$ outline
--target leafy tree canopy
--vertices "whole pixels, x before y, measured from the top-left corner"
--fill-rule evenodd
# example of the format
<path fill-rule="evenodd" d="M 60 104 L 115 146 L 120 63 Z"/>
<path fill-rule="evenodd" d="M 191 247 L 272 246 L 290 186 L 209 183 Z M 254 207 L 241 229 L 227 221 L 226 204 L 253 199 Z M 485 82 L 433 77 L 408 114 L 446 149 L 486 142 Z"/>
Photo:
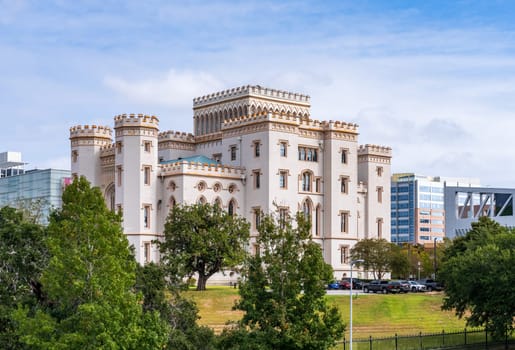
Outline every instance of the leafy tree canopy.
<path fill-rule="evenodd" d="M 197 272 L 198 277 L 197 290 L 205 290 L 207 280 L 214 274 L 241 264 L 246 254 L 246 248 L 249 238 L 249 224 L 242 218 L 232 216 L 217 205 L 205 204 L 196 204 L 192 205 L 180 205 L 173 207 L 167 219 L 164 231 L 164 241 L 158 243 L 161 254 L 162 263 L 167 267 L 169 279 L 179 284 L 184 277 L 190 277 Z"/>
<path fill-rule="evenodd" d="M 513 332 L 515 315 L 515 230 L 507 228 L 486 217 L 481 217 L 478 222 L 472 223 L 472 228 L 465 236 L 456 238 L 450 246 L 446 249 L 443 262 L 439 270 L 439 278 L 444 283 L 446 296 L 442 308 L 449 310 L 455 310 L 458 317 L 466 317 L 469 325 L 474 326 L 485 326 L 496 337 L 502 337 L 508 332 Z"/>
<path fill-rule="evenodd" d="M 11 313 L 17 304 L 34 304 L 37 297 L 42 298 L 41 286 L 39 281 L 42 269 L 46 266 L 48 259 L 48 252 L 44 243 L 46 231 L 41 225 L 36 224 L 32 218 L 25 216 L 22 211 L 9 207 L 2 207 L 0 211 L 0 349 L 19 349 L 21 346 L 16 335 Z"/>
<path fill-rule="evenodd" d="M 327 305 L 325 299 L 325 286 L 332 278 L 332 267 L 324 262 L 320 246 L 312 241 L 310 235 L 310 227 L 303 215 L 298 214 L 295 221 L 297 227 L 293 227 L 292 220 L 277 222 L 270 214 L 261 219 L 257 241 L 260 247 L 260 253 L 248 258 L 245 264 L 240 290 L 241 298 L 234 307 L 245 312 L 244 316 L 234 329 L 227 331 L 222 335 L 220 344 L 222 349 L 327 349 L 334 345 L 336 339 L 341 338 L 344 327 L 338 310 Z"/>
<path fill-rule="evenodd" d="M 46 298 L 34 308 L 20 307 L 12 314 L 18 324 L 18 332 L 21 340 L 31 348 L 46 349 L 125 349 L 160 348 L 166 343 L 168 328 L 160 319 L 157 312 L 143 313 L 139 296 L 132 291 L 136 281 L 136 264 L 126 238 L 121 229 L 120 217 L 106 208 L 101 192 L 98 188 L 92 188 L 84 177 L 77 179 L 64 191 L 62 208 L 51 214 L 47 242 L 50 255 L 48 266 L 43 270 L 41 280 Z"/>
<path fill-rule="evenodd" d="M 355 264 L 358 266 L 363 266 L 365 270 L 371 271 L 373 274 L 375 279 L 380 279 L 391 269 L 392 257 L 392 244 L 384 239 L 364 239 L 357 242 L 351 250 L 351 254 L 352 260 L 362 260 L 365 262 Z"/>

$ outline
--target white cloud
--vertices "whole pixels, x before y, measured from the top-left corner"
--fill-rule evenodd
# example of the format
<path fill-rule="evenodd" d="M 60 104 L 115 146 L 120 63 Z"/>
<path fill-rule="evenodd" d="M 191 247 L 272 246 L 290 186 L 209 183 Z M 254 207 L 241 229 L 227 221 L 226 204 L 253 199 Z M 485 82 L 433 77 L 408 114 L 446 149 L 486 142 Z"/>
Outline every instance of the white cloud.
<path fill-rule="evenodd" d="M 168 72 L 159 77 L 150 78 L 138 80 L 132 80 L 122 77 L 107 76 L 104 80 L 105 85 L 121 95 L 132 101 L 148 104 L 155 104 L 173 107 L 182 107 L 191 105 L 192 98 L 203 94 L 207 94 L 222 89 L 224 85 L 221 80 L 206 72 L 192 71 L 179 71 L 171 68 Z"/>

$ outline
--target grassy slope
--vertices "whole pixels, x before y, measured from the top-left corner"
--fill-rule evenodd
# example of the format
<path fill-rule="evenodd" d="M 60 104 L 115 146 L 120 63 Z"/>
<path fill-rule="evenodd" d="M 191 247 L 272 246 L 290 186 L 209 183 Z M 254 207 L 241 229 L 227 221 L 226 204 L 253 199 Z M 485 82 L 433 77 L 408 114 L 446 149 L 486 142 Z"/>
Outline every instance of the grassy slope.
<path fill-rule="evenodd" d="M 400 295 L 361 295 L 353 300 L 353 333 L 355 338 L 361 338 L 371 336 L 390 336 L 396 333 L 405 335 L 432 332 L 451 331 L 460 330 L 465 327 L 465 321 L 456 318 L 452 312 L 441 311 L 440 307 L 442 303 L 443 293 L 433 293 L 413 294 L 409 293 Z M 204 325 L 208 325 L 218 331 L 222 329 L 227 321 L 241 318 L 242 312 L 231 310 L 238 295 L 237 290 L 226 287 L 208 287 L 208 291 L 202 292 L 191 291 L 187 293 L 198 305 L 201 318 L 199 322 Z M 346 323 L 349 323 L 349 296 L 341 295 L 336 296 L 332 295 L 327 297 L 329 303 L 337 306 L 340 310 Z"/>

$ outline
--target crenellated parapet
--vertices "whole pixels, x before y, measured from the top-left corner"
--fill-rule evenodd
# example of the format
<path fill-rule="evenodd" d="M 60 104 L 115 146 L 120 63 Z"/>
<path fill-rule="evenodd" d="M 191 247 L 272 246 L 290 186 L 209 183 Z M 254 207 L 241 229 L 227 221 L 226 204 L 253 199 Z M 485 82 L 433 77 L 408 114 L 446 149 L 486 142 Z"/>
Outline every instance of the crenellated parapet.
<path fill-rule="evenodd" d="M 320 123 L 321 124 L 325 131 L 332 131 L 348 133 L 357 133 L 358 131 L 358 124 L 353 123 L 349 123 L 341 121 L 336 121 L 330 120 L 328 121 L 321 121 L 323 122 L 316 121 L 316 123 L 317 127 Z"/>
<path fill-rule="evenodd" d="M 360 145 L 358 149 L 358 162 L 363 162 L 368 161 L 381 163 L 385 163 L 389 164 L 392 157 L 392 151 L 391 147 L 368 144 L 364 145 Z"/>
<path fill-rule="evenodd" d="M 169 130 L 171 131 L 160 132 L 158 135 L 158 140 L 159 142 L 163 141 L 174 141 L 183 142 L 194 143 L 195 141 L 195 136 L 191 133 L 181 132 L 177 131 L 173 131 Z"/>
<path fill-rule="evenodd" d="M 72 147 L 83 145 L 92 146 L 104 146 L 108 145 L 112 143 L 112 129 L 106 126 L 88 125 L 78 125 L 70 128 L 70 139 Z"/>
<path fill-rule="evenodd" d="M 283 100 L 303 104 L 310 104 L 310 96 L 302 94 L 268 88 L 257 85 L 246 85 L 202 96 L 193 99 L 193 104 L 194 108 L 214 103 L 220 102 L 245 96 L 264 97 Z"/>
<path fill-rule="evenodd" d="M 196 175 L 201 176 L 222 178 L 241 179 L 245 176 L 245 168 L 229 166 L 220 164 L 214 164 L 195 162 L 189 162 L 184 160 L 173 163 L 164 164 L 160 165 L 161 171 L 159 175 L 163 177 L 175 175 Z"/>
<path fill-rule="evenodd" d="M 110 145 L 102 146 L 100 149 L 100 157 L 105 157 L 114 156 L 115 154 L 115 145 L 113 144 L 108 144 Z"/>
<path fill-rule="evenodd" d="M 156 116 L 152 116 L 141 114 L 128 114 L 122 114 L 114 117 L 115 125 L 116 137 L 125 136 L 150 136 L 157 137 L 158 132 L 159 128 L 159 120 Z"/>

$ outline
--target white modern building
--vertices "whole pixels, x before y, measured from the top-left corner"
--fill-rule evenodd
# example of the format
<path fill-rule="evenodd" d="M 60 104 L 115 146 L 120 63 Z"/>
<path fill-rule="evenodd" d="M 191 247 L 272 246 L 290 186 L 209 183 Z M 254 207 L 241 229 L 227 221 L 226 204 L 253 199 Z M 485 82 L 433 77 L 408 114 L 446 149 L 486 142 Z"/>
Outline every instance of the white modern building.
<path fill-rule="evenodd" d="M 217 203 L 230 212 L 245 217 L 251 224 L 251 241 L 248 248 L 255 253 L 256 223 L 259 211 L 281 215 L 303 211 L 312 221 L 312 237 L 322 246 L 325 260 L 332 265 L 338 278 L 350 270 L 349 250 L 359 239 L 380 237 L 390 240 L 390 176 L 391 148 L 382 146 L 358 144 L 358 125 L 341 121 L 319 121 L 310 118 L 310 96 L 255 86 L 243 86 L 193 99 L 194 134 L 172 131 L 160 132 L 158 117 L 143 115 L 119 115 L 114 118 L 114 128 L 91 125 L 74 126 L 70 129 L 71 151 L 71 167 L 73 176 L 84 175 L 94 185 L 100 187 L 110 208 L 122 212 L 124 231 L 135 248 L 136 258 L 141 263 L 159 260 L 158 252 L 150 241 L 161 238 L 166 217 L 175 204 L 203 202 Z"/>

